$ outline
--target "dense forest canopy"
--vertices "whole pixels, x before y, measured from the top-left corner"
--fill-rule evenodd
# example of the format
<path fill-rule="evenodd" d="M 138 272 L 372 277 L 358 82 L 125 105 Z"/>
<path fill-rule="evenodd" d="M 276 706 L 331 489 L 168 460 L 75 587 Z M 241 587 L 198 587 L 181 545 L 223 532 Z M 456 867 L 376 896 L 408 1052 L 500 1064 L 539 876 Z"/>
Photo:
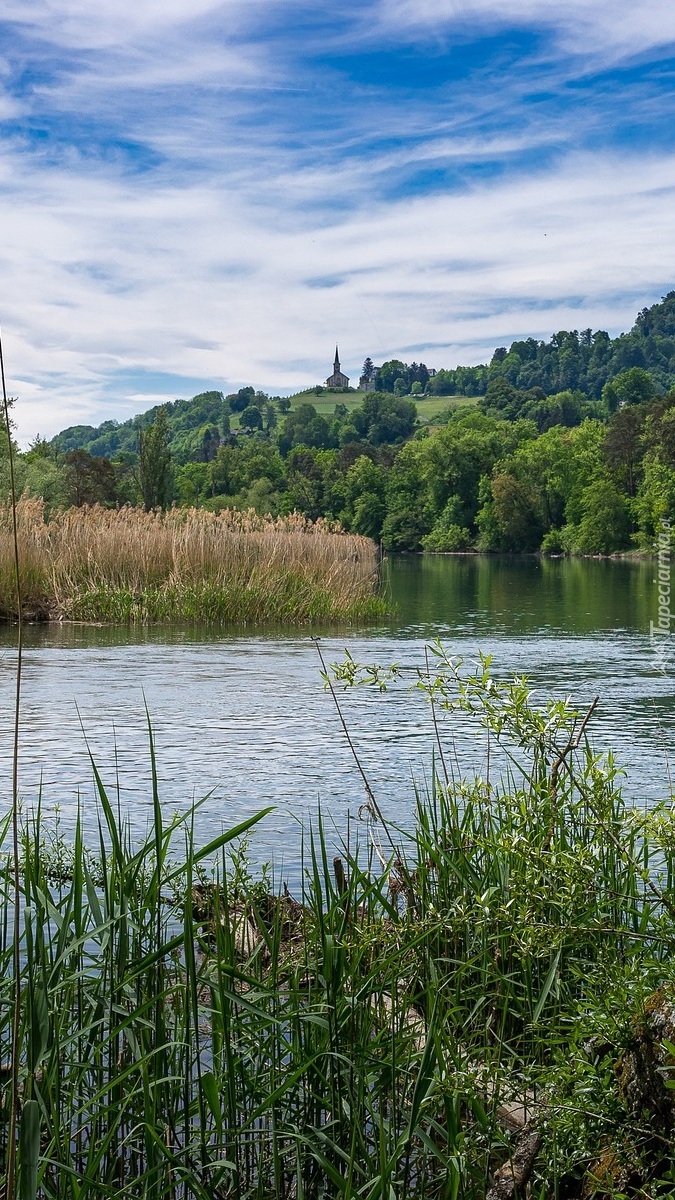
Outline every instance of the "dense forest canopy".
<path fill-rule="evenodd" d="M 661 302 L 641 311 L 631 331 L 613 339 L 604 331 L 558 331 L 547 343 L 531 337 L 496 349 L 489 365 L 438 371 L 427 387 L 434 394 L 484 395 L 491 380 L 501 378 L 520 390 L 540 388 L 548 395 L 570 389 L 593 399 L 601 399 L 604 386 L 616 376 L 631 368 L 648 369 L 655 386 L 664 391 L 675 385 L 675 291 L 670 291 Z"/>
<path fill-rule="evenodd" d="M 467 550 L 602 553 L 652 547 L 665 519 L 675 520 L 675 291 L 639 314 L 632 331 L 617 338 L 589 330 L 557 333 L 547 344 L 530 338 L 496 350 L 489 365 L 433 373 L 423 364 L 394 360 L 364 372 L 377 390 L 334 394 L 320 387 L 292 399 L 270 396 L 247 385 L 229 396 L 215 390 L 154 408 L 124 423 L 70 427 L 48 443 L 40 438 L 17 461 L 20 486 L 29 494 L 43 496 L 49 506 L 142 504 L 148 509 L 168 505 L 250 508 L 275 515 L 298 511 L 310 518 L 325 517 L 339 521 L 346 529 L 380 540 L 386 549 L 441 551 Z M 0 481 L 6 485 L 6 462 L 0 461 Z"/>

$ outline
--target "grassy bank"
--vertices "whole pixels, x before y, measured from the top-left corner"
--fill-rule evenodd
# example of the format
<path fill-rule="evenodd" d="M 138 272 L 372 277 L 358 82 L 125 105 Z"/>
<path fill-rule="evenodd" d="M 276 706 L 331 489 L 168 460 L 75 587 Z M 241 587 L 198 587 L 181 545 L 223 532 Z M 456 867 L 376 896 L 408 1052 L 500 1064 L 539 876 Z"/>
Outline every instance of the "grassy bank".
<path fill-rule="evenodd" d="M 344 404 L 349 413 L 361 405 L 367 393 L 356 391 L 344 393 L 327 391 L 324 387 L 319 390 L 310 389 L 288 397 L 292 412 L 302 404 L 311 403 L 320 414 L 328 416 L 333 414 L 336 404 Z M 458 395 L 440 395 L 423 397 L 409 396 L 403 397 L 414 402 L 420 417 L 423 421 L 433 423 L 435 416 L 451 407 L 468 407 L 476 405 L 477 398 Z"/>
<path fill-rule="evenodd" d="M 328 522 L 311 522 L 297 515 L 274 519 L 259 518 L 255 514 L 226 511 L 216 515 L 199 509 L 148 513 L 136 508 L 112 510 L 96 507 L 55 512 L 47 522 L 42 501 L 23 499 L 17 504 L 24 611 L 29 618 L 135 623 L 185 620 L 226 624 L 238 622 L 300 622 L 363 619 L 383 614 L 385 605 L 377 596 L 377 549 L 368 538 L 333 532 Z M 8 620 L 16 616 L 16 607 L 10 510 L 0 508 L 0 616 Z"/>
<path fill-rule="evenodd" d="M 227 857 L 235 830 L 201 850 L 194 845 L 189 816 L 165 824 L 155 782 L 153 827 L 145 844 L 133 848 L 100 783 L 102 852 L 97 859 L 84 852 L 80 827 L 71 852 L 49 846 L 38 817 L 26 824 L 21 852 L 25 915 L 21 1041 L 21 1178 L 31 1196 L 85 1200 L 106 1196 L 189 1198 L 445 1197 L 481 1200 L 528 1194 L 538 1200 L 580 1197 L 667 1197 L 675 1193 L 671 1136 L 675 1115 L 675 1027 L 675 822 L 670 804 L 645 815 L 623 805 L 615 764 L 594 754 L 586 740 L 591 720 L 559 701 L 535 708 L 523 684 L 498 685 L 485 664 L 471 677 L 442 659 L 434 676 L 419 681 L 431 697 L 436 728 L 460 707 L 490 743 L 489 778 L 456 779 L 440 732 L 436 784 L 418 797 L 416 831 L 406 837 L 375 819 L 377 800 L 369 800 L 370 819 L 334 863 L 320 824 L 305 833 L 305 887 L 296 899 L 249 875 L 243 856 Z M 0 1062 L 6 1065 L 11 1041 L 11 953 L 7 933 L 12 894 L 9 867 L 0 878 Z M 360 675 L 351 661 L 337 674 L 348 683 Z"/>

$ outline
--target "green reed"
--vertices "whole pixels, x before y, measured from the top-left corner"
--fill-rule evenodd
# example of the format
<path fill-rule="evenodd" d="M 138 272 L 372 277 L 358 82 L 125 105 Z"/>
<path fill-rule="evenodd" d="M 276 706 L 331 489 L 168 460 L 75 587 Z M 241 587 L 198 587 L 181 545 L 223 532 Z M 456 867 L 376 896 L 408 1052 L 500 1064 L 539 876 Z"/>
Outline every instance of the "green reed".
<path fill-rule="evenodd" d="M 88 1200 L 92 1197 L 367 1197 L 371 1200 L 436 1196 L 485 1200 L 494 1168 L 507 1159 L 520 1134 L 503 1116 L 510 1103 L 527 1108 L 544 1141 L 530 1180 L 533 1197 L 581 1196 L 581 1179 L 619 1123 L 632 1130 L 611 1066 L 631 1034 L 631 1016 L 656 987 L 673 979 L 675 822 L 669 804 L 643 815 L 623 803 L 615 764 L 592 753 L 582 715 L 559 701 L 537 708 L 521 683 L 497 685 L 486 666 L 469 678 L 445 658 L 423 686 L 433 696 L 435 720 L 461 705 L 491 737 L 492 777 L 462 781 L 439 755 L 430 790 L 417 796 L 416 828 L 383 835 L 378 821 L 360 827 L 362 845 L 343 846 L 335 864 L 322 818 L 304 832 L 304 887 L 298 899 L 251 875 L 233 845 L 264 813 L 198 847 L 194 835 L 194 810 L 168 821 L 163 814 L 151 741 L 153 822 L 146 840 L 136 843 L 95 772 L 100 814 L 97 855 L 85 852 L 83 821 L 78 817 L 69 861 L 51 847 L 40 809 L 23 823 L 21 858 L 23 912 L 19 1176 L 22 1197 Z M 12 1029 L 11 863 L 7 857 L 0 879 L 0 1064 L 6 1078 Z M 664 1155 L 649 1158 L 635 1121 L 634 1140 L 655 1195 L 669 1195 Z M 583 1045 L 600 1034 L 610 1047 L 591 1058 Z M 6 1123 L 0 1122 L 0 1154 L 6 1154 Z M 501 747 L 505 764 L 498 774 L 494 759 Z"/>
<path fill-rule="evenodd" d="M 309 582 L 296 573 L 278 573 L 273 580 L 250 582 L 183 583 L 178 586 L 145 587 L 140 591 L 101 584 L 74 598 L 67 605 L 68 619 L 116 624 L 150 624 L 193 621 L 202 624 L 272 623 L 290 622 L 295 623 L 372 620 L 386 615 L 386 605 L 382 598 L 374 595 L 358 597 L 345 603 L 329 591 Z"/>

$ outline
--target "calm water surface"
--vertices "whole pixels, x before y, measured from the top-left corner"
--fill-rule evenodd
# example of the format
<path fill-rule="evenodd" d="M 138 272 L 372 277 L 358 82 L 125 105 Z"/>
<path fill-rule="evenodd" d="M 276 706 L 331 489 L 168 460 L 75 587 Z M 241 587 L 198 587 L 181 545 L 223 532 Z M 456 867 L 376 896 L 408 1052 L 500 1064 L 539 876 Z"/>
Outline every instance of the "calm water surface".
<path fill-rule="evenodd" d="M 94 792 L 87 746 L 138 833 L 147 829 L 151 801 L 145 704 L 152 720 L 164 807 L 170 813 L 211 792 L 196 821 L 202 839 L 270 804 L 276 808 L 252 836 L 255 860 L 273 859 L 293 880 L 298 874 L 301 820 L 316 813 L 318 802 L 337 835 L 345 831 L 347 812 L 356 817 L 364 797 L 360 779 L 343 738 L 331 698 L 323 690 L 316 647 L 305 630 L 218 633 L 202 629 L 164 628 L 135 632 L 78 626 L 29 628 L 26 639 L 20 784 L 25 804 L 32 805 L 41 790 L 50 820 L 58 808 L 64 829 L 71 829 L 79 797 L 86 813 L 94 814 Z M 413 783 L 428 775 L 433 750 L 428 709 L 421 694 L 411 691 L 416 669 L 424 666 L 424 646 L 439 637 L 452 653 L 472 658 L 481 650 L 492 654 L 498 675 L 525 674 L 542 693 L 570 694 L 581 706 L 599 692 L 601 701 L 593 733 L 597 748 L 612 749 L 628 771 L 624 790 L 637 802 L 650 802 L 669 793 L 668 764 L 675 746 L 675 655 L 666 674 L 660 669 L 648 631 L 657 606 L 653 565 L 646 563 L 462 557 L 393 558 L 385 564 L 386 583 L 396 607 L 396 618 L 376 630 L 322 631 L 321 647 L 329 663 L 343 658 L 346 647 L 359 661 L 401 666 L 404 677 L 385 695 L 361 688 L 343 695 L 345 715 L 383 811 L 405 825 L 412 812 Z M 15 630 L 0 632 L 1 751 L 10 762 Z M 483 743 L 458 719 L 446 730 L 464 771 L 481 770 L 484 759 Z M 8 804 L 10 771 L 3 771 L 3 808 Z"/>

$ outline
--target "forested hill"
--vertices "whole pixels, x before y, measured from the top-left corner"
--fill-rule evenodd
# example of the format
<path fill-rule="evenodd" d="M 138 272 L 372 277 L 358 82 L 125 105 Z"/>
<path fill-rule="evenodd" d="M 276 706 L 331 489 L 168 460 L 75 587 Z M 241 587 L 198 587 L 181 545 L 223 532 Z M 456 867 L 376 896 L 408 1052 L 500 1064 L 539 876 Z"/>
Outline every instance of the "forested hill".
<path fill-rule="evenodd" d="M 52 440 L 52 445 L 60 454 L 84 448 L 93 455 L 112 458 L 127 452 L 135 454 L 138 448 L 139 432 L 153 424 L 160 407 L 164 407 L 167 416 L 173 457 L 178 461 L 185 462 L 203 457 L 205 432 L 212 428 L 222 431 L 227 428 L 232 404 L 218 391 L 208 391 L 188 400 L 180 400 L 150 409 L 122 423 L 112 420 L 105 421 L 100 426 L 78 425 L 67 428 Z M 251 388 L 250 393 L 252 398 L 255 391 Z"/>
<path fill-rule="evenodd" d="M 462 394 L 479 396 L 485 394 L 490 379 L 501 377 L 520 390 L 540 388 L 548 395 L 570 389 L 581 392 L 592 399 L 599 399 L 606 384 L 626 370 L 635 367 L 648 370 L 657 389 L 667 391 L 675 384 L 675 291 L 670 291 L 661 302 L 640 311 L 632 330 L 613 339 L 604 331 L 558 331 L 547 343 L 531 337 L 496 349 L 489 365 L 438 371 L 426 389 L 435 394 Z"/>
<path fill-rule="evenodd" d="M 449 552 L 471 550 L 599 554 L 652 549 L 675 520 L 675 292 L 640 314 L 632 331 L 614 340 L 597 333 L 558 334 L 549 344 L 526 341 L 496 351 L 489 366 L 462 369 L 484 376 L 478 395 L 463 378 L 460 394 L 428 394 L 444 380 L 421 363 L 363 364 L 376 389 L 339 394 L 321 387 L 291 398 L 271 397 L 248 386 L 227 397 L 215 390 L 151 410 L 127 423 L 68 429 L 50 443 L 39 439 L 15 460 L 16 485 L 21 494 L 42 499 L 47 513 L 69 506 L 142 504 L 148 511 L 173 505 L 219 512 L 231 508 L 275 516 L 295 513 L 337 521 L 348 531 L 380 540 L 386 550 Z M 8 461 L 0 446 L 0 495 L 9 493 Z"/>
<path fill-rule="evenodd" d="M 607 384 L 632 367 L 648 371 L 656 392 L 666 392 L 675 385 L 675 291 L 670 291 L 659 304 L 641 310 L 631 331 L 612 339 L 605 331 L 559 331 L 547 343 L 530 337 L 496 349 L 489 365 L 438 370 L 431 378 L 424 364 L 409 364 L 394 359 L 376 370 L 375 383 L 380 391 L 399 394 L 425 390 L 427 395 L 485 396 L 491 382 L 495 401 L 488 407 L 500 409 L 507 416 L 511 395 L 502 387 L 502 381 L 523 392 L 539 389 L 548 396 L 570 390 L 590 399 L 600 399 Z M 226 398 L 220 391 L 208 391 L 189 400 L 178 400 L 165 406 L 172 454 L 176 463 L 209 460 L 210 454 L 204 439 L 228 434 L 230 415 L 252 407 L 263 413 L 271 398 L 249 386 Z M 53 439 L 53 448 L 61 454 L 81 448 L 97 456 L 114 457 L 137 450 L 139 431 L 153 424 L 159 408 L 153 408 L 123 423 L 110 420 L 99 426 L 80 425 L 67 428 Z"/>

